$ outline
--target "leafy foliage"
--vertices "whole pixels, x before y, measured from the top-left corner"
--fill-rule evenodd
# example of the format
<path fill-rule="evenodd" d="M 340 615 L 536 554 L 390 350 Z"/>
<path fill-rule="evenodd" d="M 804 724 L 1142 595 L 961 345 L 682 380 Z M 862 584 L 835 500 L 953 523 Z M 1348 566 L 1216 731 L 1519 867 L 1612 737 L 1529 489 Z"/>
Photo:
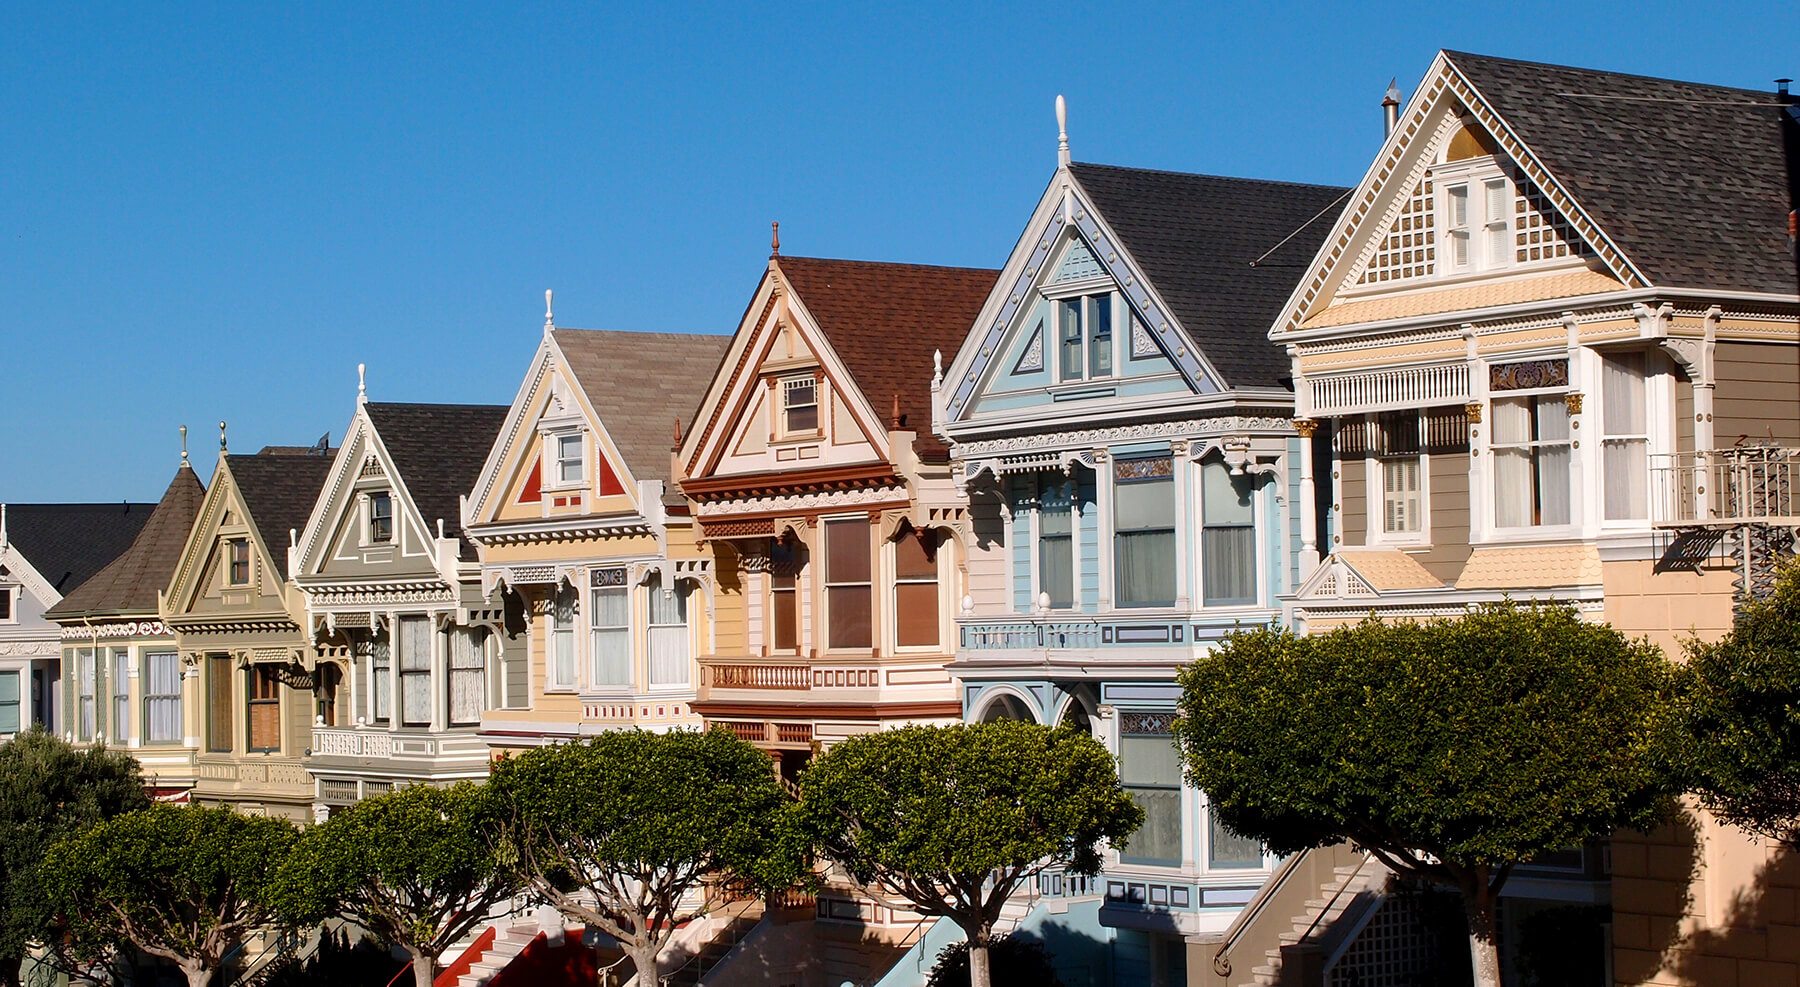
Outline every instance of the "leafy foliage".
<path fill-rule="evenodd" d="M 1063 987 L 1063 983 L 1057 975 L 1052 959 L 1042 943 L 1032 939 L 1009 935 L 994 938 L 989 945 L 991 965 L 993 972 L 992 987 Z M 940 953 L 926 981 L 926 987 L 966 987 L 970 984 L 969 943 L 964 941 L 947 945 Z"/>
<path fill-rule="evenodd" d="M 52 847 L 42 870 L 55 903 L 69 919 L 72 936 L 79 948 L 95 954 L 124 941 L 147 953 L 175 962 L 195 984 L 205 980 L 250 932 L 273 922 L 276 873 L 295 842 L 296 832 L 287 821 L 240 815 L 228 808 L 158 805 L 104 821 Z"/>
<path fill-rule="evenodd" d="M 54 909 L 41 870 L 46 853 L 57 841 L 95 823 L 149 805 L 136 760 L 98 745 L 79 749 L 36 727 L 0 744 L 0 971 L 8 981 L 14 978 L 29 943 L 43 941 L 53 925 Z"/>
<path fill-rule="evenodd" d="M 1142 822 L 1143 813 L 1121 786 L 1113 758 L 1096 739 L 1079 730 L 1005 721 L 943 727 L 915 726 L 858 736 L 835 745 L 801 774 L 801 826 L 817 847 L 864 885 L 910 901 L 925 914 L 947 916 L 958 923 L 976 946 L 983 946 L 1005 900 L 1022 883 L 1045 868 L 1060 866 L 1077 873 L 1097 873 L 1103 841 L 1119 847 Z"/>
<path fill-rule="evenodd" d="M 606 732 L 586 742 L 544 747 L 496 762 L 488 787 L 497 802 L 492 837 L 505 863 L 516 865 L 533 891 L 565 914 L 599 927 L 621 941 L 643 971 L 674 932 L 683 896 L 707 878 L 722 877 L 759 887 L 784 887 L 800 873 L 799 852 L 783 826 L 783 799 L 766 756 L 725 731 L 656 733 L 634 730 Z"/>
<path fill-rule="evenodd" d="M 480 827 L 487 799 L 483 790 L 466 781 L 446 790 L 419 784 L 363 800 L 302 833 L 281 872 L 278 888 L 280 910 L 295 924 L 312 924 L 337 915 L 348 917 L 383 940 L 406 949 L 425 973 L 434 972 L 438 957 L 482 921 L 492 906 L 510 897 L 519 888 L 516 878 L 498 863 Z"/>
<path fill-rule="evenodd" d="M 1800 846 L 1800 563 L 1784 568 L 1769 599 L 1740 604 L 1732 631 L 1717 643 L 1690 642 L 1685 720 L 1694 784 L 1707 807 L 1726 820 L 1756 834 Z"/>

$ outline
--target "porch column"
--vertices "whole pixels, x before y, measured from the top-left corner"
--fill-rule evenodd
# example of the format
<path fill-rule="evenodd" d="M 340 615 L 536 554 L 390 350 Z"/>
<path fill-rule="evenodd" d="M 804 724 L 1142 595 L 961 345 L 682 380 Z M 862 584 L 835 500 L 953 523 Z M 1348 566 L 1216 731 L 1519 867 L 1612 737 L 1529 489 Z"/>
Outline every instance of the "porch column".
<path fill-rule="evenodd" d="M 1318 423 L 1315 419 L 1294 419 L 1294 426 L 1299 436 L 1299 512 L 1301 547 L 1299 555 L 1296 587 L 1316 569 L 1318 564 L 1315 481 L 1313 473 L 1313 439 Z"/>
<path fill-rule="evenodd" d="M 1190 549 L 1190 539 L 1198 539 L 1193 520 L 1199 516 L 1198 496 L 1194 493 L 1199 487 L 1192 474 L 1200 467 L 1189 459 L 1190 443 L 1184 440 L 1171 442 L 1171 465 L 1173 474 L 1175 513 L 1175 558 L 1176 566 L 1175 607 L 1184 611 L 1191 609 L 1190 601 L 1193 596 L 1193 557 L 1197 554 Z"/>

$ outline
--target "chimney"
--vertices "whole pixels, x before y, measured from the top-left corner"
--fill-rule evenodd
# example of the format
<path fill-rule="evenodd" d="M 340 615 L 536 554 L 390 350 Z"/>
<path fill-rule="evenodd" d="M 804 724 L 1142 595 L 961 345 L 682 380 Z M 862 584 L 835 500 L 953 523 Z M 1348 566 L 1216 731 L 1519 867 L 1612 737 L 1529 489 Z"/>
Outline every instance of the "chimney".
<path fill-rule="evenodd" d="M 1384 138 L 1391 136 L 1397 126 L 1399 111 L 1401 104 L 1401 94 L 1397 87 L 1397 76 L 1391 80 L 1382 102 L 1384 117 Z"/>
<path fill-rule="evenodd" d="M 1778 100 L 1783 103 L 1790 103 L 1794 102 L 1794 98 L 1790 95 L 1789 86 L 1793 80 L 1789 78 L 1780 78 L 1775 80 L 1777 90 L 1776 92 Z"/>

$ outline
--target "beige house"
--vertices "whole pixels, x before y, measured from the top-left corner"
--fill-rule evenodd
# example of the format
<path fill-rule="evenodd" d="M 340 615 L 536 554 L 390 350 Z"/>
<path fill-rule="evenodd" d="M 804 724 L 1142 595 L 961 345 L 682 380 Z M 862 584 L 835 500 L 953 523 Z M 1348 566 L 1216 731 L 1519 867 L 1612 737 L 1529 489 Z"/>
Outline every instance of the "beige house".
<path fill-rule="evenodd" d="M 1792 553 L 1800 450 L 1800 315 L 1784 132 L 1793 147 L 1792 101 L 1781 95 L 1443 52 L 1392 124 L 1388 139 L 1269 335 L 1291 353 L 1302 449 L 1300 491 L 1303 582 L 1285 605 L 1296 628 L 1318 631 L 1373 614 L 1398 618 L 1446 614 L 1502 597 L 1556 599 L 1677 652 L 1683 636 L 1716 637 L 1729 627 L 1735 598 L 1765 590 L 1776 560 Z M 1787 856 L 1695 811 L 1678 827 L 1647 840 L 1630 834 L 1518 873 L 1510 882 L 1503 935 L 1518 943 L 1528 915 L 1555 907 L 1610 904 L 1609 946 L 1592 939 L 1620 984 L 1792 983 L 1800 957 L 1780 944 L 1797 937 Z"/>

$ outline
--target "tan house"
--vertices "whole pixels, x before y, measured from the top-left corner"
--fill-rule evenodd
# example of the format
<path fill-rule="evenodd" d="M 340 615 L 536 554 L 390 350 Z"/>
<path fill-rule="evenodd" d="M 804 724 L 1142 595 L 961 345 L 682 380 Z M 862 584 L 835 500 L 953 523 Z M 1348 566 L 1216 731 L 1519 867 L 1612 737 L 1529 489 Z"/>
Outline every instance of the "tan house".
<path fill-rule="evenodd" d="M 221 456 L 171 579 L 159 599 L 159 611 L 184 660 L 198 669 L 198 745 L 192 801 L 207 804 L 232 804 L 244 811 L 307 821 L 313 820 L 314 784 L 305 767 L 315 712 L 334 703 L 333 683 L 317 674 L 317 652 L 308 629 L 304 596 L 290 577 L 295 545 L 332 462 L 330 448 L 269 447 L 254 455 L 226 455 L 221 437 Z"/>
<path fill-rule="evenodd" d="M 200 702 L 197 667 L 181 660 L 176 637 L 158 613 L 158 592 L 169 583 L 206 491 L 187 461 L 186 452 L 168 488 L 126 550 L 43 614 L 58 626 L 66 652 L 63 680 L 72 684 L 66 721 L 80 740 L 104 739 L 112 749 L 127 751 L 138 760 L 151 795 L 166 799 L 183 799 L 196 783 L 195 761 L 200 745 Z"/>
<path fill-rule="evenodd" d="M 1303 581 L 1286 605 L 1295 627 L 1318 631 L 1373 614 L 1399 618 L 1447 614 L 1502 597 L 1556 599 L 1677 652 L 1681 636 L 1716 637 L 1729 627 L 1735 598 L 1765 590 L 1776 560 L 1792 553 L 1800 450 L 1800 301 L 1792 231 L 1793 104 L 1788 96 L 1444 52 L 1391 123 L 1391 134 L 1269 335 L 1290 352 L 1304 450 L 1300 494 Z M 1591 941 L 1621 984 L 1793 983 L 1800 956 L 1782 945 L 1797 937 L 1787 856 L 1695 811 L 1683 825 L 1647 841 L 1630 834 L 1515 874 L 1503 910 L 1503 938 L 1519 943 L 1527 916 L 1555 907 L 1610 904 L 1609 948 L 1596 925 Z M 1366 979 L 1381 971 L 1379 950 L 1349 955 Z"/>
<path fill-rule="evenodd" d="M 719 595 L 710 559 L 697 550 L 688 505 L 670 483 L 671 447 L 717 366 L 726 341 L 724 336 L 556 329 L 547 314 L 544 337 L 461 508 L 463 532 L 479 549 L 482 599 L 503 598 L 518 609 L 506 624 L 508 662 L 481 722 L 480 738 L 495 751 L 567 740 L 611 729 L 698 729 L 696 657 L 711 647 Z"/>

